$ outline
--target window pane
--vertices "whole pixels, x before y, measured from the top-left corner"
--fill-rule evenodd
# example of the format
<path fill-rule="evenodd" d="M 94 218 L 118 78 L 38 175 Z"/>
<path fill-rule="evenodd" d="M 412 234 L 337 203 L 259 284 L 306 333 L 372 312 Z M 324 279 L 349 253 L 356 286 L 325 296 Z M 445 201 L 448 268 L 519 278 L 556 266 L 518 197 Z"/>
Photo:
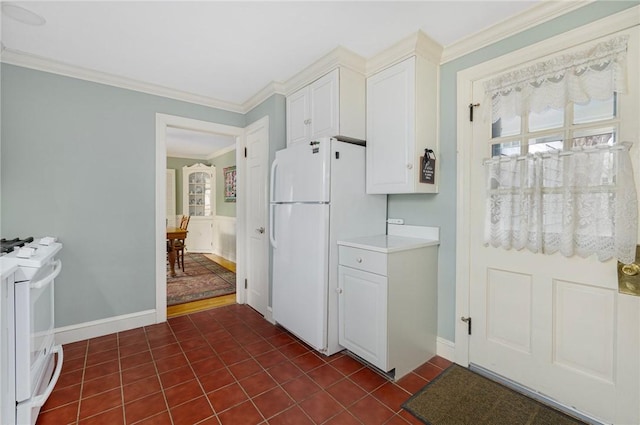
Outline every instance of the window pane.
<path fill-rule="evenodd" d="M 553 109 L 549 109 L 549 110 L 538 113 L 531 112 L 528 117 L 529 121 L 529 132 L 537 131 L 549 129 L 562 127 L 564 124 L 564 109 L 559 110 Z"/>
<path fill-rule="evenodd" d="M 521 120 L 520 116 L 516 116 L 508 120 L 500 119 L 492 124 L 492 138 L 517 135 L 521 133 Z"/>
<path fill-rule="evenodd" d="M 598 145 L 612 145 L 616 143 L 616 135 L 615 128 L 610 127 L 608 128 L 593 129 L 576 131 L 572 141 L 572 147 L 586 147 Z"/>
<path fill-rule="evenodd" d="M 547 136 L 529 139 L 528 153 L 546 152 L 549 151 L 563 150 L 563 139 L 562 135 L 553 135 L 551 136 Z"/>
<path fill-rule="evenodd" d="M 609 99 L 605 101 L 592 100 L 587 105 L 582 105 L 574 104 L 574 124 L 593 122 L 615 118 L 616 112 L 616 98 L 615 94 Z"/>
<path fill-rule="evenodd" d="M 521 150 L 520 147 L 520 140 L 505 142 L 497 144 L 493 144 L 491 148 L 491 157 L 498 156 L 505 156 L 520 155 Z"/>

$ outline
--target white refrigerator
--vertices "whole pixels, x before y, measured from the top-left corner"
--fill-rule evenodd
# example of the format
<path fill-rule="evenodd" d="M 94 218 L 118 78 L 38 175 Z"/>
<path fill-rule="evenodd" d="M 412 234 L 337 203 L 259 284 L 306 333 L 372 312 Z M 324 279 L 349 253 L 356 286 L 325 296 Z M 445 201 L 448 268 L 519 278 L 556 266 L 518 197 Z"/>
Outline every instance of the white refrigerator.
<path fill-rule="evenodd" d="M 272 311 L 274 320 L 313 348 L 329 356 L 343 349 L 338 343 L 338 253 L 337 240 L 386 233 L 386 195 L 367 195 L 365 191 L 365 147 L 327 137 L 312 142 L 295 145 L 277 152 L 271 170 L 270 239 L 273 250 Z"/>

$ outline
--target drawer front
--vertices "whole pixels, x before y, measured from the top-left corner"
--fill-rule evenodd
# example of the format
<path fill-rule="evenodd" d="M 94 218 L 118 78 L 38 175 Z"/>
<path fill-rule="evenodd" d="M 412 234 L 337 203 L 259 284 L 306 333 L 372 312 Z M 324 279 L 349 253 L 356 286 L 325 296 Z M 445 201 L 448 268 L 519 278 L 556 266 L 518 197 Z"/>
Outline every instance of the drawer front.
<path fill-rule="evenodd" d="M 366 250 L 362 249 L 343 246 L 339 246 L 339 264 L 360 270 L 374 273 L 385 276 L 387 275 L 387 255 L 383 253 Z"/>

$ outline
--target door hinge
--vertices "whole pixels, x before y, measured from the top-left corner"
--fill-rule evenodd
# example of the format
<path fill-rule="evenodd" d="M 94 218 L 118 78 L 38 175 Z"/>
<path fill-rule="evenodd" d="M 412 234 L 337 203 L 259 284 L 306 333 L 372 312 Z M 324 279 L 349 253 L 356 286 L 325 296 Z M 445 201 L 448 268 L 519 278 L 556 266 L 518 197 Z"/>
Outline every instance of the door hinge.
<path fill-rule="evenodd" d="M 474 103 L 476 104 L 471 103 L 468 105 L 469 109 L 469 118 L 470 122 L 473 122 L 474 110 L 474 108 L 480 106 L 480 103 Z"/>
<path fill-rule="evenodd" d="M 248 282 L 246 278 L 244 280 L 244 288 L 247 289 L 248 287 Z"/>
<path fill-rule="evenodd" d="M 244 147 L 244 157 L 247 158 L 247 147 Z"/>
<path fill-rule="evenodd" d="M 468 335 L 471 335 L 472 333 L 472 318 L 470 317 L 461 317 L 461 320 L 466 323 L 467 323 L 468 331 Z"/>

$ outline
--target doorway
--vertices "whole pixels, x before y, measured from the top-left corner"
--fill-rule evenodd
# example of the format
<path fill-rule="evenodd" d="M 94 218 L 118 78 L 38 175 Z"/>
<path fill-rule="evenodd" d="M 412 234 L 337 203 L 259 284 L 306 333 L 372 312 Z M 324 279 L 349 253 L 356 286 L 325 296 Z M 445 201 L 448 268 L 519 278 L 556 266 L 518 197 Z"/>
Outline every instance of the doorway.
<path fill-rule="evenodd" d="M 167 200 L 166 181 L 168 133 L 178 132 L 186 130 L 202 133 L 218 135 L 235 140 L 236 162 L 236 171 L 239 177 L 243 172 L 243 162 L 239 153 L 244 149 L 244 128 L 230 126 L 163 114 L 156 114 L 156 319 L 158 323 L 166 320 L 167 312 L 166 243 L 165 245 L 167 221 L 166 213 Z M 238 213 L 233 227 L 238 229 L 235 247 L 238 254 L 236 260 L 238 272 L 236 281 L 243 282 L 243 268 L 241 251 L 245 248 L 240 233 L 244 226 L 244 215 Z M 244 290 L 243 285 L 237 285 L 236 293 L 231 299 L 240 303 L 244 303 Z M 246 204 L 243 191 L 239 190 L 236 200 L 237 209 L 241 210 Z"/>

